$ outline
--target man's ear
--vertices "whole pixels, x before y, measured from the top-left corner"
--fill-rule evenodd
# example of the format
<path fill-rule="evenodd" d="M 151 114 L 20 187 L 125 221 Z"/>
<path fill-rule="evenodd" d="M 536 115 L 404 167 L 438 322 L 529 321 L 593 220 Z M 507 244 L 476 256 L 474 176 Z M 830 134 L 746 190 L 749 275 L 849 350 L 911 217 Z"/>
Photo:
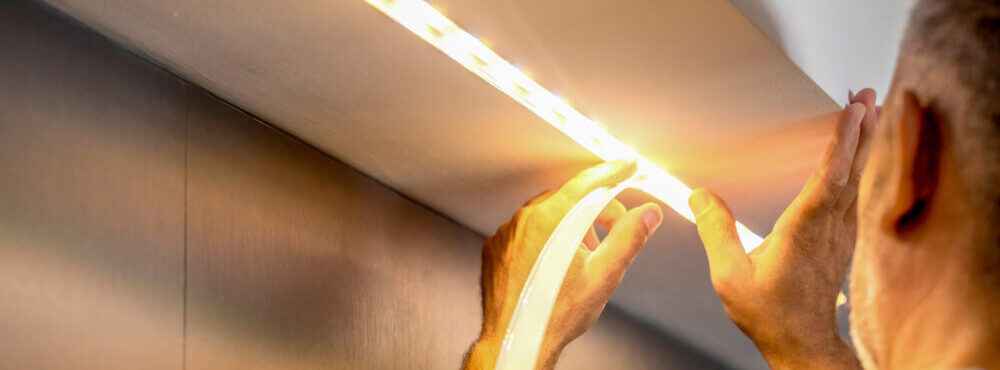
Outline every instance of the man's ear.
<path fill-rule="evenodd" d="M 939 164 L 941 157 L 942 128 L 941 123 L 932 111 L 922 105 L 912 91 L 907 90 L 903 93 L 900 112 L 898 119 L 891 134 L 895 135 L 893 142 L 894 158 L 896 171 L 889 185 L 897 196 L 889 212 L 883 215 L 882 226 L 888 232 L 898 235 L 902 235 L 919 224 L 924 219 L 936 190 L 939 176 Z"/>

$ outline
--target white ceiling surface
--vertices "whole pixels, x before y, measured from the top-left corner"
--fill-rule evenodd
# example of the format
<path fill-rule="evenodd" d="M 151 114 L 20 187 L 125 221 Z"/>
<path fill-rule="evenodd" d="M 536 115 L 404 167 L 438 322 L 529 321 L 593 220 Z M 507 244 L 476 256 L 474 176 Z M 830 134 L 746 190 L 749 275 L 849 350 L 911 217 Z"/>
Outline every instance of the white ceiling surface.
<path fill-rule="evenodd" d="M 48 0 L 54 6 L 242 108 L 278 126 L 401 192 L 488 236 L 526 200 L 545 189 L 554 187 L 598 160 L 532 114 L 360 0 L 302 2 L 166 0 Z M 838 109 L 835 103 L 726 0 L 599 1 L 583 0 L 573 2 L 525 0 L 441 0 L 432 2 L 464 28 L 486 39 L 502 56 L 528 69 L 542 85 L 567 97 L 586 114 L 602 121 L 608 130 L 690 184 L 717 189 L 750 227 L 764 234 L 818 161 L 832 129 L 822 122 L 802 119 Z M 649 242 L 612 301 L 619 306 L 737 367 L 764 368 L 758 352 L 726 317 L 709 283 L 705 258 L 693 226 L 669 212 L 659 233 Z"/>
<path fill-rule="evenodd" d="M 738 8 L 761 30 L 773 41 L 832 98 L 841 104 L 847 104 L 849 88 L 856 92 L 861 87 L 875 87 L 881 102 L 887 92 L 890 84 L 898 50 L 909 9 L 914 0 L 837 0 L 729 0 Z"/>

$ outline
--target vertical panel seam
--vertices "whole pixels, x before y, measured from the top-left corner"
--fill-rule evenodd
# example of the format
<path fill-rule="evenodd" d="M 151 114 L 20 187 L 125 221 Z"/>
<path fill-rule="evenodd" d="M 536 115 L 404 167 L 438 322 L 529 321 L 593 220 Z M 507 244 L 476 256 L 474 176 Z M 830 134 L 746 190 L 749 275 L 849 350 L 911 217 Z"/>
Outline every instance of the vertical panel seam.
<path fill-rule="evenodd" d="M 184 128 L 184 177 L 183 206 L 184 210 L 183 241 L 183 293 L 182 324 L 182 369 L 186 369 L 187 332 L 188 288 L 188 199 L 189 159 L 188 161 L 189 145 L 190 107 L 191 102 L 190 95 L 190 87 L 186 82 L 182 82 L 183 86 Z"/>

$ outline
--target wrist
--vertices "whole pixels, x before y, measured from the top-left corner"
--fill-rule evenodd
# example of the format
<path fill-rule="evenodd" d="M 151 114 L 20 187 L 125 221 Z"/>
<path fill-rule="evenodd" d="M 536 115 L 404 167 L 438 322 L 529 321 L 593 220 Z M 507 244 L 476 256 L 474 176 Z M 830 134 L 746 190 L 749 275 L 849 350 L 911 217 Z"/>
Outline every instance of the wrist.
<path fill-rule="evenodd" d="M 821 335 L 813 335 L 806 338 L 795 339 L 787 338 L 768 345 L 757 345 L 772 369 L 799 369 L 803 368 L 820 369 L 860 369 L 860 365 L 850 345 L 834 330 Z"/>
<path fill-rule="evenodd" d="M 536 369 L 554 369 L 556 363 L 561 353 L 565 347 L 566 343 L 562 341 L 558 341 L 549 336 L 547 336 L 543 341 L 536 364 Z"/>
<path fill-rule="evenodd" d="M 502 343 L 495 341 L 488 337 L 479 337 L 469 351 L 465 365 L 462 369 L 469 370 L 489 370 L 494 369 L 495 365 Z"/>
<path fill-rule="evenodd" d="M 479 337 L 467 354 L 467 358 L 463 369 L 470 370 L 490 370 L 494 368 L 502 346 L 502 339 L 487 337 Z M 562 351 L 565 346 L 563 343 L 546 338 L 541 348 L 540 348 L 536 365 L 536 369 L 553 369 L 556 362 Z"/>

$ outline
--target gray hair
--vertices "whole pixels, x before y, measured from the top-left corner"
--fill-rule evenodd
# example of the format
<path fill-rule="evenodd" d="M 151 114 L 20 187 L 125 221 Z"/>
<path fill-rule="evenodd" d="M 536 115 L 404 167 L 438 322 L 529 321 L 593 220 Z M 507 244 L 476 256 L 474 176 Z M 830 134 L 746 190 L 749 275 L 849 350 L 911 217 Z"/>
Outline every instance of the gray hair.
<path fill-rule="evenodd" d="M 962 189 L 969 198 L 969 217 L 981 218 L 979 234 L 982 238 L 974 248 L 980 248 L 976 269 L 984 269 L 982 277 L 1000 275 L 1000 265 L 1000 0 L 920 0 L 913 8 L 901 48 L 894 84 L 894 89 L 908 89 L 914 91 L 942 124 L 944 137 L 954 144 L 953 150 Z M 994 276 L 992 280 L 1000 283 L 1000 276 Z"/>

